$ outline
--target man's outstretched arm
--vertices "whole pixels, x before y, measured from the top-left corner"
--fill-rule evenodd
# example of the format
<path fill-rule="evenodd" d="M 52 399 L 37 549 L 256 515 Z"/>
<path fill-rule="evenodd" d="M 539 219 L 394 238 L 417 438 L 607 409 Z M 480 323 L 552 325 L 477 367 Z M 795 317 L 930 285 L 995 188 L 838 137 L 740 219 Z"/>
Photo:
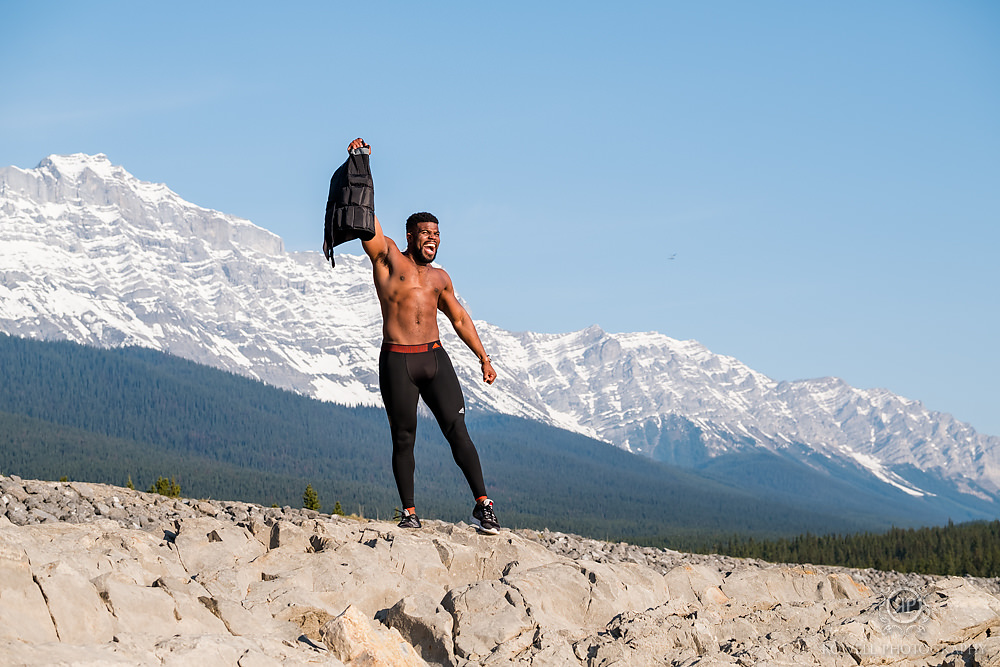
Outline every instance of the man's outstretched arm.
<path fill-rule="evenodd" d="M 379 260 L 384 260 L 389 251 L 389 243 L 383 232 L 377 217 L 373 215 L 374 219 L 375 234 L 372 239 L 366 241 L 362 241 L 362 247 L 373 263 Z M 366 144 L 361 138 L 357 138 L 350 143 L 348 147 L 348 152 L 358 148 L 368 146 L 370 156 L 372 150 L 370 145 Z"/>
<path fill-rule="evenodd" d="M 384 262 L 389 252 L 389 240 L 385 237 L 377 216 L 374 217 L 375 234 L 373 238 L 367 241 L 362 241 L 362 246 L 364 250 L 374 264 L 380 261 Z"/>
<path fill-rule="evenodd" d="M 496 373 L 492 366 L 491 359 L 486 353 L 474 324 L 467 311 L 457 299 L 450 277 L 447 277 L 446 286 L 439 299 L 439 308 L 450 320 L 456 333 L 460 338 L 480 360 L 484 381 L 488 384 L 492 384 L 496 378 Z"/>

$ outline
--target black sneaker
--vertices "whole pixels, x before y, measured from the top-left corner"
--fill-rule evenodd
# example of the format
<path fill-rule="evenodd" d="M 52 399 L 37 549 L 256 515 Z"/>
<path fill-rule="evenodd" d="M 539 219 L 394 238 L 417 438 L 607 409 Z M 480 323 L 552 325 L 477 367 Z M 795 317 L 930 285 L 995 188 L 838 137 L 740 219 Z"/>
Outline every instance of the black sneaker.
<path fill-rule="evenodd" d="M 395 518 L 402 518 L 397 525 L 402 528 L 421 528 L 420 520 L 416 514 L 404 509 L 401 513 L 397 509 Z"/>
<path fill-rule="evenodd" d="M 495 535 L 499 533 L 500 525 L 493 510 L 493 501 L 487 499 L 476 504 L 472 514 L 472 520 L 477 526 L 478 531 L 486 534 Z"/>

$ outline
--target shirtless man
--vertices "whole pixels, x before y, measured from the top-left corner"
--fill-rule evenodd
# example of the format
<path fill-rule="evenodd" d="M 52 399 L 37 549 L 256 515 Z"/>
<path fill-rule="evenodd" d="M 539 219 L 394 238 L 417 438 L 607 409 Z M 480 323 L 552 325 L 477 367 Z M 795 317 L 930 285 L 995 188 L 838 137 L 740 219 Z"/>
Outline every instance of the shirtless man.
<path fill-rule="evenodd" d="M 493 510 L 493 503 L 487 496 L 479 456 L 466 428 L 464 397 L 450 359 L 441 345 L 436 313 L 439 309 L 448 317 L 459 337 L 480 360 L 484 382 L 492 385 L 496 375 L 470 316 L 457 299 L 451 279 L 443 269 L 432 266 L 441 241 L 436 216 L 423 212 L 411 215 L 406 222 L 407 248 L 401 252 L 391 238 L 385 236 L 376 216 L 374 238 L 361 244 L 373 265 L 373 277 L 383 317 L 383 341 L 379 361 L 380 388 L 389 422 L 393 444 L 392 467 L 403 510 L 399 527 L 420 528 L 420 522 L 414 508 L 414 445 L 416 432 L 418 396 L 422 398 L 432 412 L 451 447 L 454 458 L 467 480 L 476 502 L 471 518 L 482 533 L 498 534 L 500 527 Z M 349 150 L 365 145 L 360 138 L 349 145 Z"/>

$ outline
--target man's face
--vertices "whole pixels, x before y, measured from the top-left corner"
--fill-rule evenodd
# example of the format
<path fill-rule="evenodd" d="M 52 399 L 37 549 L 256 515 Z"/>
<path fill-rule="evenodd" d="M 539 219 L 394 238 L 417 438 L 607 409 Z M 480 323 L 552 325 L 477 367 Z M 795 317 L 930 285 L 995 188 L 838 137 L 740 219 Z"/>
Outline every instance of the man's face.
<path fill-rule="evenodd" d="M 416 229 L 411 232 L 407 233 L 408 242 L 415 260 L 424 263 L 430 263 L 435 259 L 437 250 L 440 243 L 440 235 L 437 223 L 431 222 L 421 222 L 416 224 Z"/>

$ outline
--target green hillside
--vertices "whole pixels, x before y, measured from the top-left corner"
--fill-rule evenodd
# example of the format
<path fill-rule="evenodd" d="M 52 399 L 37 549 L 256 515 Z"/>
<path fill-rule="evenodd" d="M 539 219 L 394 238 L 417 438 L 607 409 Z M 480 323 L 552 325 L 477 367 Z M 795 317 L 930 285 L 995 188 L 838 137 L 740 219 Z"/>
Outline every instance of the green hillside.
<path fill-rule="evenodd" d="M 346 511 L 385 518 L 398 504 L 390 467 L 387 423 L 382 409 L 345 407 L 324 403 L 141 347 L 106 351 L 64 342 L 41 342 L 0 335 L 0 473 L 47 479 L 67 478 L 123 485 L 130 475 L 137 488 L 147 488 L 158 476 L 176 477 L 186 496 L 237 499 L 264 504 L 301 505 L 303 489 L 311 483 L 327 511 L 338 501 Z M 681 548 L 703 545 L 736 533 L 766 539 L 804 534 L 888 529 L 893 518 L 805 509 L 627 453 L 576 434 L 508 416 L 472 414 L 469 427 L 479 447 L 488 486 L 504 526 L 546 528 L 597 537 Z M 470 506 L 469 491 L 432 419 L 423 419 L 417 445 L 417 503 L 421 516 L 466 521 Z"/>
<path fill-rule="evenodd" d="M 95 434 L 87 431 L 58 425 L 19 415 L 0 413 L 0 473 L 45 480 L 56 480 L 65 477 L 71 480 L 99 482 L 125 486 L 130 478 L 140 490 L 147 490 L 157 478 L 165 474 L 181 481 L 184 495 L 202 498 L 253 499 L 263 504 L 299 505 L 301 500 L 300 478 L 247 469 L 195 455 L 183 455 L 157 450 L 147 444 Z M 189 489 L 215 489 L 229 489 L 227 494 L 189 493 Z"/>

